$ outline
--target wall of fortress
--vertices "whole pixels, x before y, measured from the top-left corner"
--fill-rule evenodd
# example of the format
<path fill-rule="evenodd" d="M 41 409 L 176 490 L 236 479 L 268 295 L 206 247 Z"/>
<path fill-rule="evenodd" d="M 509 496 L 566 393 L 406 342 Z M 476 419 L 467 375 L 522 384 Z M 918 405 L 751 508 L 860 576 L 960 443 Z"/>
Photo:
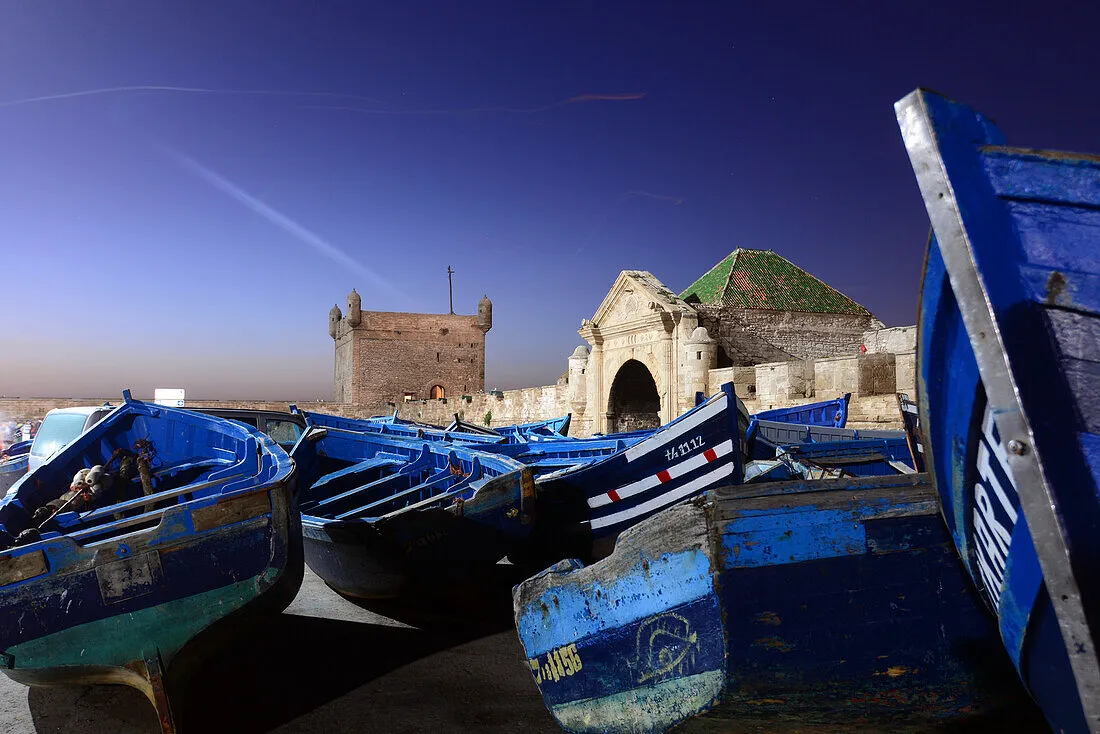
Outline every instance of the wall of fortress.
<path fill-rule="evenodd" d="M 803 404 L 851 393 L 850 424 L 854 427 L 901 428 L 894 393 L 906 392 L 915 397 L 915 326 L 867 331 L 862 338 L 867 353 L 828 358 L 765 363 L 752 366 L 711 369 L 708 373 L 708 392 L 713 393 L 722 383 L 731 381 L 750 412 Z M 457 414 L 465 421 L 496 426 L 555 418 L 573 412 L 570 435 L 582 437 L 590 435 L 593 416 L 575 413 L 570 405 L 570 390 L 566 379 L 554 385 L 462 395 L 436 400 L 417 400 L 397 405 L 400 417 L 445 426 Z M 21 420 L 41 418 L 51 408 L 101 404 L 108 399 L 13 398 L 0 400 L 0 419 Z M 363 406 L 332 402 L 297 402 L 302 410 L 358 417 L 392 413 L 393 405 Z M 233 407 L 287 411 L 287 401 L 215 401 L 187 400 L 187 407 Z"/>

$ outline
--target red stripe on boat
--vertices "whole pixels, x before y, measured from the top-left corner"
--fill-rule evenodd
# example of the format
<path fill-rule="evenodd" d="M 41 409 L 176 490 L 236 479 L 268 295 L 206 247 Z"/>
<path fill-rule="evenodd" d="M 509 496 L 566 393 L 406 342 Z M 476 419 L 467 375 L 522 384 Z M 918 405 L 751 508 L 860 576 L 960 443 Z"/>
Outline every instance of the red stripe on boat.
<path fill-rule="evenodd" d="M 611 490 L 606 494 L 613 502 L 619 502 L 621 498 L 615 490 Z"/>
<path fill-rule="evenodd" d="M 708 448 L 708 449 L 704 451 L 704 455 L 708 462 L 714 462 L 717 458 L 717 454 L 712 448 Z"/>
<path fill-rule="evenodd" d="M 665 483 L 670 481 L 671 477 L 667 470 L 663 470 L 658 472 L 657 476 L 661 483 Z"/>

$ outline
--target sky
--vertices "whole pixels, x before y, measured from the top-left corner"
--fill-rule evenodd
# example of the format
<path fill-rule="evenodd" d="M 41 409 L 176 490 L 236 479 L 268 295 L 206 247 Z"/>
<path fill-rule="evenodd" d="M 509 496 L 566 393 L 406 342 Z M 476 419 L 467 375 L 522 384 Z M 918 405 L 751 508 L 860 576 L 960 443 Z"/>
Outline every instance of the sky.
<path fill-rule="evenodd" d="M 56 3 L 9 0 L 0 4 L 0 300 L 0 395 L 104 397 L 129 387 L 146 396 L 156 387 L 184 387 L 191 398 L 331 400 L 334 357 L 326 313 L 356 287 L 367 310 L 445 313 L 448 309 L 447 265 L 454 267 L 454 310 L 472 315 L 484 293 L 494 302 L 494 327 L 487 337 L 486 389 L 551 384 L 565 369 L 582 318 L 591 317 L 621 269 L 647 269 L 678 293 L 736 247 L 775 250 L 870 309 L 887 325 L 914 324 L 928 223 L 894 118 L 893 103 L 920 85 L 974 106 L 996 120 L 1013 145 L 1100 153 L 1100 78 L 1092 49 L 1100 11 L 1092 2 L 1001 5 L 973 2 L 469 3 L 141 2 Z"/>

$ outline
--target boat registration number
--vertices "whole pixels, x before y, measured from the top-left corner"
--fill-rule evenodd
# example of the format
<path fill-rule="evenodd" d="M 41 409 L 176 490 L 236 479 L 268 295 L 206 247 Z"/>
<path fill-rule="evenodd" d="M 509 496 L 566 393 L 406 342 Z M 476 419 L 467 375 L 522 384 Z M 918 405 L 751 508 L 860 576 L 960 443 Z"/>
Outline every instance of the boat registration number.
<path fill-rule="evenodd" d="M 542 660 L 538 657 L 529 659 L 528 661 L 537 685 L 547 681 L 556 682 L 567 676 L 571 676 L 581 671 L 583 666 L 575 643 L 554 650 L 546 654 Z"/>
<path fill-rule="evenodd" d="M 120 602 L 150 593 L 162 585 L 163 573 L 157 551 L 150 551 L 112 562 L 96 566 L 96 573 L 104 603 L 108 604 Z"/>
<path fill-rule="evenodd" d="M 666 450 L 666 459 L 671 462 L 676 459 L 684 456 L 704 446 L 705 444 L 701 435 L 696 437 L 671 448 Z"/>

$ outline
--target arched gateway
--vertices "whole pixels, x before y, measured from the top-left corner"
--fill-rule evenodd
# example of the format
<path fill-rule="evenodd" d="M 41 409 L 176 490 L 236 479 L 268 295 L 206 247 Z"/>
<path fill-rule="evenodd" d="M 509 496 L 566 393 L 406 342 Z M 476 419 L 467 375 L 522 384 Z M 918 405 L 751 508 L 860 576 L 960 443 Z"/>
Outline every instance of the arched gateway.
<path fill-rule="evenodd" d="M 661 401 L 654 378 L 644 364 L 636 360 L 632 359 L 625 362 L 618 371 L 611 385 L 607 413 L 609 432 L 624 432 L 661 426 Z"/>

